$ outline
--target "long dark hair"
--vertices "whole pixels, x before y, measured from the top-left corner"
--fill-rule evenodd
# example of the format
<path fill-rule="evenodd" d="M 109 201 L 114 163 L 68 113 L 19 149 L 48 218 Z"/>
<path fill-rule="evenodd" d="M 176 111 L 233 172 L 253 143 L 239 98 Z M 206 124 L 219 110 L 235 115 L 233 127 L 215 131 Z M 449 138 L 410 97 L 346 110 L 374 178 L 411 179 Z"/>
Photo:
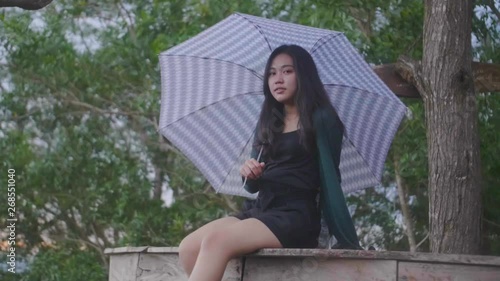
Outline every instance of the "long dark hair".
<path fill-rule="evenodd" d="M 275 57 L 281 54 L 287 54 L 292 58 L 297 81 L 297 91 L 294 97 L 294 101 L 297 107 L 299 115 L 299 129 L 300 142 L 308 152 L 315 153 L 315 131 L 313 125 L 313 112 L 319 107 L 325 108 L 332 111 L 337 118 L 342 130 L 343 126 L 335 110 L 331 104 L 320 78 L 315 64 L 313 59 L 307 51 L 301 47 L 296 45 L 282 45 L 274 50 L 268 59 L 265 70 L 263 88 L 265 99 L 263 103 L 257 127 L 254 146 L 260 148 L 264 143 L 263 157 L 267 157 L 272 154 L 275 135 L 281 133 L 284 127 L 284 105 L 276 100 L 271 93 L 268 82 L 271 65 Z"/>

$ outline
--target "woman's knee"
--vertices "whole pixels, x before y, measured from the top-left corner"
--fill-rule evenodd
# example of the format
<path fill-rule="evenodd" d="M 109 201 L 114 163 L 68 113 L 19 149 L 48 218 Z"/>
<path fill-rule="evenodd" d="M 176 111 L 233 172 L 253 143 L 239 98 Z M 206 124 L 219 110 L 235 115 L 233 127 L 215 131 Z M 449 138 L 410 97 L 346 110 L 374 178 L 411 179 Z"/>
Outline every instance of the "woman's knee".
<path fill-rule="evenodd" d="M 197 259 L 195 258 L 198 254 L 200 246 L 201 243 L 198 241 L 194 241 L 197 240 L 189 236 L 188 236 L 183 239 L 179 245 L 178 252 L 179 250 L 179 259 L 183 262 L 190 262 Z"/>
<path fill-rule="evenodd" d="M 231 250 L 228 246 L 228 240 L 232 237 L 229 237 L 228 233 L 223 230 L 218 230 L 207 234 L 202 240 L 200 249 L 205 251 L 214 252 L 218 252 L 222 254 L 224 253 L 229 255 L 231 254 Z"/>

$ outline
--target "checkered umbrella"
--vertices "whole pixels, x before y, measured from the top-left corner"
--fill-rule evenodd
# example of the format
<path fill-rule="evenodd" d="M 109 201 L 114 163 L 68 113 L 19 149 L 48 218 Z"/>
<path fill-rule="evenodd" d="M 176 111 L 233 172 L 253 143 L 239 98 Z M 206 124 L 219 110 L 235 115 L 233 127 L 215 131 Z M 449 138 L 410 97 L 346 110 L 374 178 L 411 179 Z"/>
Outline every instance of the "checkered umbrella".
<path fill-rule="evenodd" d="M 342 181 L 341 186 L 345 193 L 379 184 L 382 174 L 386 156 L 395 133 L 407 109 L 376 75 L 342 33 L 236 13 L 230 16 L 196 36 L 160 54 L 162 94 L 159 131 L 190 159 L 218 192 L 235 195 L 254 197 L 243 189 L 239 168 L 249 156 L 255 128 L 263 100 L 263 77 L 266 61 L 273 49 L 283 44 L 297 44 L 308 50 L 314 59 L 326 90 L 346 129 L 342 147 L 340 166 Z"/>

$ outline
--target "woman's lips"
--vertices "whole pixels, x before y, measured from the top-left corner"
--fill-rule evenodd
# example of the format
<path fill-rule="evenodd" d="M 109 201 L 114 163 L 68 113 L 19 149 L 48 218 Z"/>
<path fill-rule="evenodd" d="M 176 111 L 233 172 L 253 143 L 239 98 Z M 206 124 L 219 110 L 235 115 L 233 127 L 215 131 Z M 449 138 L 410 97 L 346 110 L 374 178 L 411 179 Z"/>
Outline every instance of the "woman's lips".
<path fill-rule="evenodd" d="M 287 89 L 283 88 L 277 88 L 273 91 L 275 91 L 275 93 L 280 94 L 282 93 Z"/>

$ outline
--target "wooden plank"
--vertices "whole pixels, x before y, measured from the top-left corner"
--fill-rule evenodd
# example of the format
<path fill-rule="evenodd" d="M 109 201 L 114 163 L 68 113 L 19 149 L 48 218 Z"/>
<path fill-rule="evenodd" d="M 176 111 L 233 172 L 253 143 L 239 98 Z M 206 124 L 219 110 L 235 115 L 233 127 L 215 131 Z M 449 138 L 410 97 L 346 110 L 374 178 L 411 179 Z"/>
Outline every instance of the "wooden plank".
<path fill-rule="evenodd" d="M 139 254 L 135 253 L 128 254 L 114 255 L 110 257 L 109 281 L 136 281 L 137 266 L 139 258 Z"/>
<path fill-rule="evenodd" d="M 161 281 L 165 280 L 174 281 L 184 281 L 188 280 L 187 276 L 179 263 L 178 254 L 167 254 L 163 253 L 159 254 L 155 253 L 141 253 L 139 260 L 137 274 L 137 281 Z M 241 259 L 234 259 L 229 262 L 222 280 L 225 281 L 240 281 L 241 271 Z"/>
<path fill-rule="evenodd" d="M 120 254 L 137 253 L 146 251 L 149 247 L 145 246 L 141 246 L 143 247 L 123 247 L 111 248 L 107 248 L 104 250 L 104 254 L 111 255 L 116 254 Z M 177 248 L 173 248 L 176 250 L 177 250 Z"/>
<path fill-rule="evenodd" d="M 384 260 L 411 261 L 433 262 L 453 264 L 487 265 L 500 267 L 500 257 L 496 256 L 464 255 L 441 254 L 425 253 L 417 253 L 390 251 L 370 251 L 348 250 L 313 249 L 270 249 L 263 249 L 247 256 L 278 257 L 314 257 L 323 258 L 344 259 L 342 258 L 355 259 Z"/>
<path fill-rule="evenodd" d="M 178 253 L 178 247 L 149 247 L 147 250 L 148 253 Z"/>
<path fill-rule="evenodd" d="M 458 281 L 465 280 L 500 281 L 500 257 L 485 256 L 432 254 L 427 253 L 389 252 L 317 249 L 264 249 L 245 256 L 246 261 L 245 266 L 244 280 L 248 281 L 273 280 L 271 281 L 288 280 L 395 280 L 413 281 L 426 280 Z M 179 264 L 177 247 L 124 247 L 105 250 L 110 257 L 109 281 L 146 281 L 165 280 L 181 281 L 188 280 Z M 239 281 L 242 269 L 241 259 L 234 259 L 228 264 L 223 281 Z"/>
<path fill-rule="evenodd" d="M 441 281 L 464 281 L 468 280 L 481 281 L 496 281 L 500 280 L 500 268 L 496 267 L 460 265 L 439 264 L 427 263 L 405 262 L 400 262 L 398 265 L 398 280 L 403 281 L 426 281 L 430 280 Z"/>
<path fill-rule="evenodd" d="M 496 266 L 500 266 L 500 257 L 496 256 L 464 255 L 439 254 L 427 253 L 418 253 L 387 251 L 369 251 L 347 250 L 313 249 L 264 249 L 248 255 L 250 257 L 256 256 L 269 257 L 315 257 L 340 259 L 344 258 L 355 259 L 386 260 L 409 261 L 435 262 L 453 264 L 485 265 Z M 106 249 L 105 253 L 109 255 L 138 252 L 178 254 L 178 247 L 121 247 L 123 248 Z"/>
<path fill-rule="evenodd" d="M 368 281 L 380 280 L 389 281 L 396 281 L 397 265 L 397 261 L 365 260 L 343 259 L 323 259 L 310 257 L 304 258 L 297 258 L 247 257 L 245 265 L 245 270 L 243 280 L 248 281 L 321 281 L 325 280 L 334 281 L 343 281 L 347 280 Z"/>

